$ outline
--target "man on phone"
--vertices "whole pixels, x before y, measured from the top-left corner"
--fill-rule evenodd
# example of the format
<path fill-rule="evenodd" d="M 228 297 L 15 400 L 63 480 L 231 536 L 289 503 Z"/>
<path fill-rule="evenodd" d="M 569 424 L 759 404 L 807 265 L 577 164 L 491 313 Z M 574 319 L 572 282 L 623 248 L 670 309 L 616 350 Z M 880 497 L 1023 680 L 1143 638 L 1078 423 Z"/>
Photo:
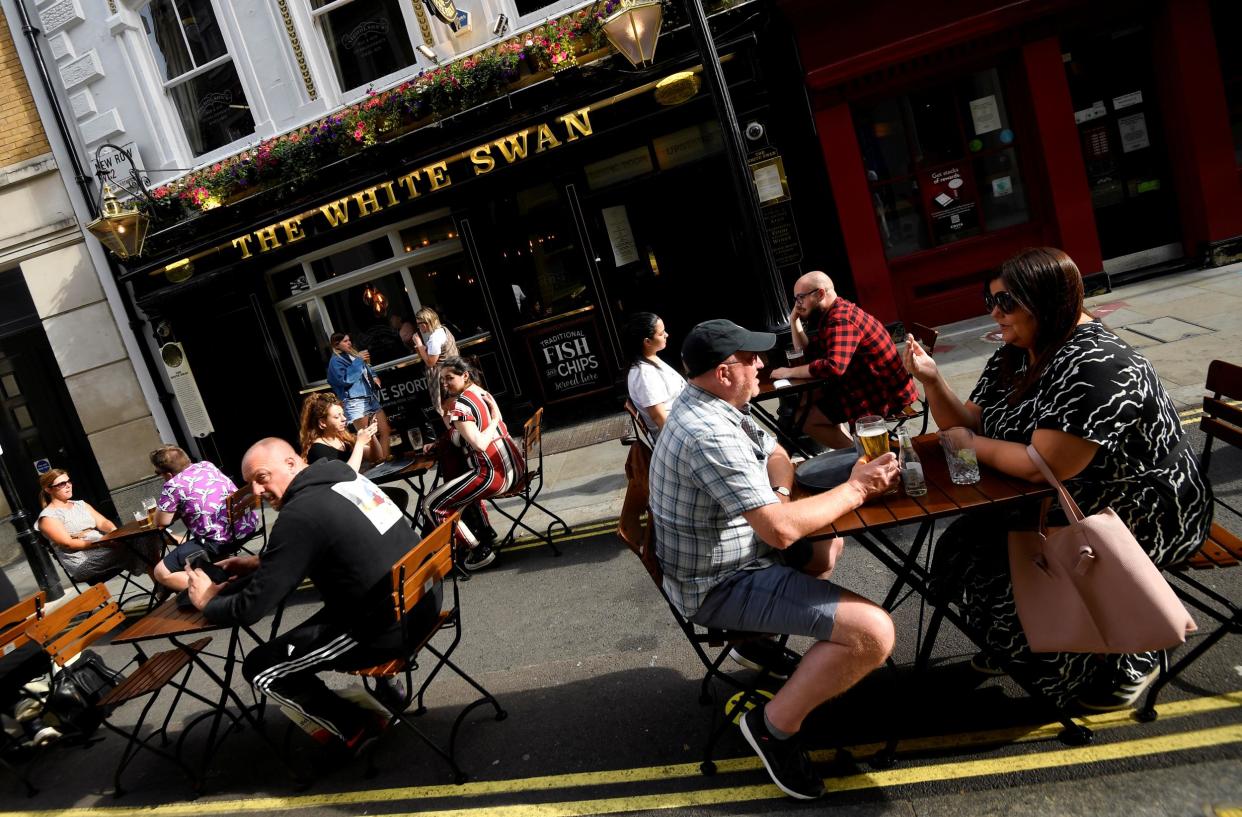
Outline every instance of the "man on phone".
<path fill-rule="evenodd" d="M 390 576 L 392 565 L 420 542 L 398 507 L 373 484 L 342 462 L 324 459 L 309 466 L 286 441 L 270 437 L 249 448 L 242 461 L 242 474 L 254 491 L 280 512 L 262 557 L 232 557 L 218 563 L 231 580 L 221 583 L 195 567 L 188 567 L 190 601 L 214 624 L 252 624 L 274 609 L 308 577 L 322 596 L 322 608 L 302 624 L 250 651 L 243 664 L 243 675 L 257 691 L 302 714 L 355 753 L 378 734 L 379 728 L 371 714 L 330 690 L 318 676 L 319 672 L 358 669 L 406 655 L 407 646 L 392 610 Z M 439 585 L 416 606 L 411 634 L 416 638 L 435 627 L 443 595 Z M 378 682 L 385 701 L 397 702 L 403 697 L 397 686 Z M 248 577 L 236 592 L 220 592 L 241 577 Z"/>

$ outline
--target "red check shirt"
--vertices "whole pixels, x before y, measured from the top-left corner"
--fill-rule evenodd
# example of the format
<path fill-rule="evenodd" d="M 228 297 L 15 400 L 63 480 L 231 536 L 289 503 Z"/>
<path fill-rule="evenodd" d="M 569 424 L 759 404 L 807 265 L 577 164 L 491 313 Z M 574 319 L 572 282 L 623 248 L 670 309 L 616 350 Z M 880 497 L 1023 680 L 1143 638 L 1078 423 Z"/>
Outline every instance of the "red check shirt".
<path fill-rule="evenodd" d="M 871 413 L 890 417 L 918 399 L 918 393 L 889 334 L 877 319 L 846 299 L 838 297 L 829 309 L 807 320 L 804 326 L 808 341 L 805 351 L 812 377 L 826 380 L 818 407 L 832 422 L 846 422 Z"/>

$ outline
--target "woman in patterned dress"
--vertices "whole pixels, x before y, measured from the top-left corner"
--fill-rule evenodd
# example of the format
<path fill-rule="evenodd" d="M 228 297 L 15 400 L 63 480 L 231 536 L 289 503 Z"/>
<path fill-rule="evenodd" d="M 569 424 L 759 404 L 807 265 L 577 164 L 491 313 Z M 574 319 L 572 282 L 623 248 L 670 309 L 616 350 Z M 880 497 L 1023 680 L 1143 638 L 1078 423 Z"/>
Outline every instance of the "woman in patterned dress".
<path fill-rule="evenodd" d="M 1211 524 L 1211 492 L 1183 435 L 1177 411 L 1150 363 L 1084 310 L 1082 277 L 1072 259 L 1056 248 L 1027 249 L 1006 262 L 986 286 L 984 300 L 1006 344 L 991 357 L 969 399 L 964 403 L 950 390 L 932 359 L 912 339 L 903 355 L 907 369 L 923 384 L 938 427 L 965 426 L 975 430 L 978 460 L 1004 473 L 1034 482 L 1044 481 L 1024 449 L 1032 444 L 1086 515 L 1111 506 L 1158 566 L 1184 560 L 1200 546 Z M 1094 711 L 1132 707 L 1158 672 L 1157 654 L 1111 655 L 1030 652 L 1017 615 L 1008 568 L 1007 530 L 1034 525 L 1030 508 L 1016 518 L 977 514 L 954 521 L 939 538 L 934 574 L 940 590 L 962 606 L 963 616 L 991 653 L 1062 706 L 1075 701 Z M 983 655 L 971 664 L 982 671 L 995 671 Z"/>
<path fill-rule="evenodd" d="M 510 437 L 493 397 L 477 384 L 472 368 L 459 357 L 441 359 L 439 366 L 445 396 L 455 396 L 455 401 L 443 412 L 444 420 L 451 432 L 452 441 L 463 449 L 466 468 L 460 475 L 449 479 L 429 493 L 424 507 L 429 519 L 438 522 L 457 509 L 463 509 L 510 490 L 525 474 L 525 461 L 521 449 Z M 481 542 L 465 524 L 458 523 L 458 535 L 470 550 L 463 563 L 468 570 L 476 570 L 491 564 L 496 557 L 490 541 Z M 485 526 L 484 534 L 491 531 Z"/>

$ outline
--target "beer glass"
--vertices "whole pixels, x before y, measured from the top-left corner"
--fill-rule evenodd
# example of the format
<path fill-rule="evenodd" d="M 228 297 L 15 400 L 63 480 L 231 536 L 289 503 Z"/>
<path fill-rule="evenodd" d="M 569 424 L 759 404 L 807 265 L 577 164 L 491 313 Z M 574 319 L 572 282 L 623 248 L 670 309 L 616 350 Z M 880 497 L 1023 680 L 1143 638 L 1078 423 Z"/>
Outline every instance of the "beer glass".
<path fill-rule="evenodd" d="M 883 417 L 876 415 L 868 415 L 857 419 L 855 426 L 856 437 L 861 447 L 861 455 L 869 462 L 874 460 L 890 450 L 888 430 Z"/>
<path fill-rule="evenodd" d="M 154 498 L 145 498 L 143 501 L 143 507 L 146 513 L 148 525 L 153 526 L 155 521 L 155 517 L 157 510 L 157 500 Z"/>

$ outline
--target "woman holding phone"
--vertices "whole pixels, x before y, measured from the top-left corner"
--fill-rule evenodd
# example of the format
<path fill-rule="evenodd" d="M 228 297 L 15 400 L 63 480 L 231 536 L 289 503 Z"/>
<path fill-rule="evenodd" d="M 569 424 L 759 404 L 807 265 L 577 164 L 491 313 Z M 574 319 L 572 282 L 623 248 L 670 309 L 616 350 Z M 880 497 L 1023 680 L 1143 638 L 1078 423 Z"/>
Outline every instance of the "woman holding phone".
<path fill-rule="evenodd" d="M 378 462 L 386 461 L 390 454 L 389 448 L 390 430 L 388 419 L 380 403 L 378 393 L 381 383 L 369 365 L 370 356 L 367 350 L 355 350 L 349 335 L 345 333 L 334 333 L 330 340 L 334 353 L 328 364 L 327 380 L 341 404 L 346 421 L 351 424 L 355 431 L 360 431 L 370 425 L 373 419 L 377 424 L 378 431 L 369 444 L 372 459 Z"/>
<path fill-rule="evenodd" d="M 365 453 L 378 431 L 378 423 L 374 420 L 355 435 L 350 431 L 343 408 L 334 394 L 323 392 L 317 392 L 307 396 L 304 401 L 301 414 L 299 435 L 302 455 L 309 465 L 321 459 L 335 459 L 346 462 L 356 471 L 361 470 Z"/>

